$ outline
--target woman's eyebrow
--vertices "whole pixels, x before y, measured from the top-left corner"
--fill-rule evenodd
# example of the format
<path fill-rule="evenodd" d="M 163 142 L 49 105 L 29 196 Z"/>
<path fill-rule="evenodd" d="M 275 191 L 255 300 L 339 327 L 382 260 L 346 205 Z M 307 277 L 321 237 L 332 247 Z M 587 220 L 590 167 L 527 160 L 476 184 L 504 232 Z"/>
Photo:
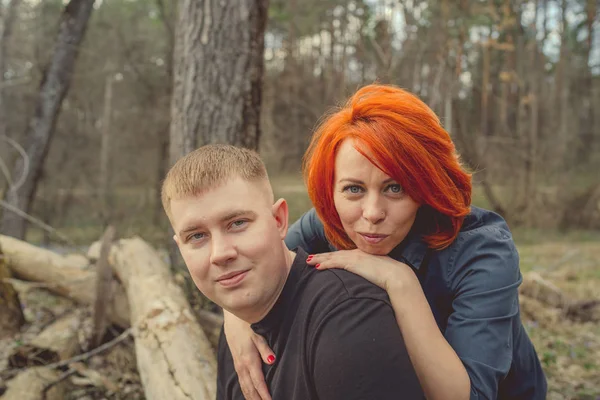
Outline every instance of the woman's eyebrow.
<path fill-rule="evenodd" d="M 337 182 L 346 182 L 360 184 L 364 184 L 364 182 L 360 180 L 351 178 L 342 178 Z"/>
<path fill-rule="evenodd" d="M 364 182 L 360 180 L 352 178 L 342 178 L 338 181 L 339 183 L 346 182 L 358 184 L 364 184 Z M 395 183 L 397 183 L 398 182 L 394 179 L 392 178 L 388 178 L 382 182 L 382 184 Z"/>

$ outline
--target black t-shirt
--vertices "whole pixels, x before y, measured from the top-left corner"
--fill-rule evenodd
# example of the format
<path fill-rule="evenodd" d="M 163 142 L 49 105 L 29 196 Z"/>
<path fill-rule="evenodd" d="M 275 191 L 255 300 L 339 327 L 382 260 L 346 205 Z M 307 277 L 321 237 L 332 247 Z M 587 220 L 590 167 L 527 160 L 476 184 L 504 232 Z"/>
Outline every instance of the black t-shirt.
<path fill-rule="evenodd" d="M 318 271 L 305 263 L 307 253 L 299 248 L 286 283 L 280 296 L 273 308 L 265 318 L 252 326 L 253 330 L 265 338 L 277 357 L 274 365 L 263 365 L 263 372 L 273 400 L 308 400 L 312 399 L 331 400 L 350 400 L 423 399 L 423 394 L 406 349 L 389 300 L 385 291 L 354 274 L 341 270 Z M 222 331 L 219 343 L 218 352 L 217 400 L 244 400 L 228 345 Z"/>

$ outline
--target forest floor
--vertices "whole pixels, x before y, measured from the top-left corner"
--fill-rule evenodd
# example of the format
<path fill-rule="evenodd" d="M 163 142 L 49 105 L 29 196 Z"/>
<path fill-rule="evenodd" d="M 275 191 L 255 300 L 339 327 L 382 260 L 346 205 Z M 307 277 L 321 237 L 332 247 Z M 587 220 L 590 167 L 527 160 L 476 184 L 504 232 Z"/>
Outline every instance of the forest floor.
<path fill-rule="evenodd" d="M 586 399 L 595 400 L 600 398 L 600 322 L 597 318 L 598 314 L 597 305 L 595 312 L 595 321 L 587 321 L 575 320 L 566 316 L 564 310 L 539 303 L 524 304 L 523 298 L 521 304 L 523 322 L 537 350 L 549 383 L 548 400 L 571 399 Z M 518 244 L 521 261 L 521 268 L 524 273 L 533 271 L 555 286 L 571 301 L 600 301 L 600 241 L 576 242 L 566 240 L 546 242 L 541 244 Z"/>

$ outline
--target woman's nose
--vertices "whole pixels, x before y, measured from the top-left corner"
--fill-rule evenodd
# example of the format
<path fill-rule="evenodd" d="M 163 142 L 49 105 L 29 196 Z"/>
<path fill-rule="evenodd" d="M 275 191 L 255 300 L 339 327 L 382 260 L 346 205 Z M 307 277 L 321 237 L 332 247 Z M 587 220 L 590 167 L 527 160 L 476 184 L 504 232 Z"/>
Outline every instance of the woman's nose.
<path fill-rule="evenodd" d="M 382 204 L 378 196 L 370 196 L 365 199 L 363 206 L 363 217 L 372 224 L 376 224 L 380 222 L 385 218 L 386 214 L 385 209 Z"/>

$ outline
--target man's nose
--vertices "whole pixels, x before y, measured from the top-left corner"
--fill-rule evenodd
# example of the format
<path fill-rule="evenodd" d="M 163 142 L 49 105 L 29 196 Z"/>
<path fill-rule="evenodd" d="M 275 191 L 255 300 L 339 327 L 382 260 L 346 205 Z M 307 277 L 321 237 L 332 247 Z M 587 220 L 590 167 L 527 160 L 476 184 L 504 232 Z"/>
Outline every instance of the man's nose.
<path fill-rule="evenodd" d="M 379 195 L 371 195 L 367 196 L 363 204 L 363 218 L 370 222 L 372 224 L 376 224 L 380 222 L 385 219 L 386 215 L 385 208 Z"/>
<path fill-rule="evenodd" d="M 231 239 L 223 235 L 214 235 L 211 239 L 211 263 L 216 265 L 220 265 L 222 266 L 226 265 L 237 257 L 237 250 L 234 244 Z"/>

